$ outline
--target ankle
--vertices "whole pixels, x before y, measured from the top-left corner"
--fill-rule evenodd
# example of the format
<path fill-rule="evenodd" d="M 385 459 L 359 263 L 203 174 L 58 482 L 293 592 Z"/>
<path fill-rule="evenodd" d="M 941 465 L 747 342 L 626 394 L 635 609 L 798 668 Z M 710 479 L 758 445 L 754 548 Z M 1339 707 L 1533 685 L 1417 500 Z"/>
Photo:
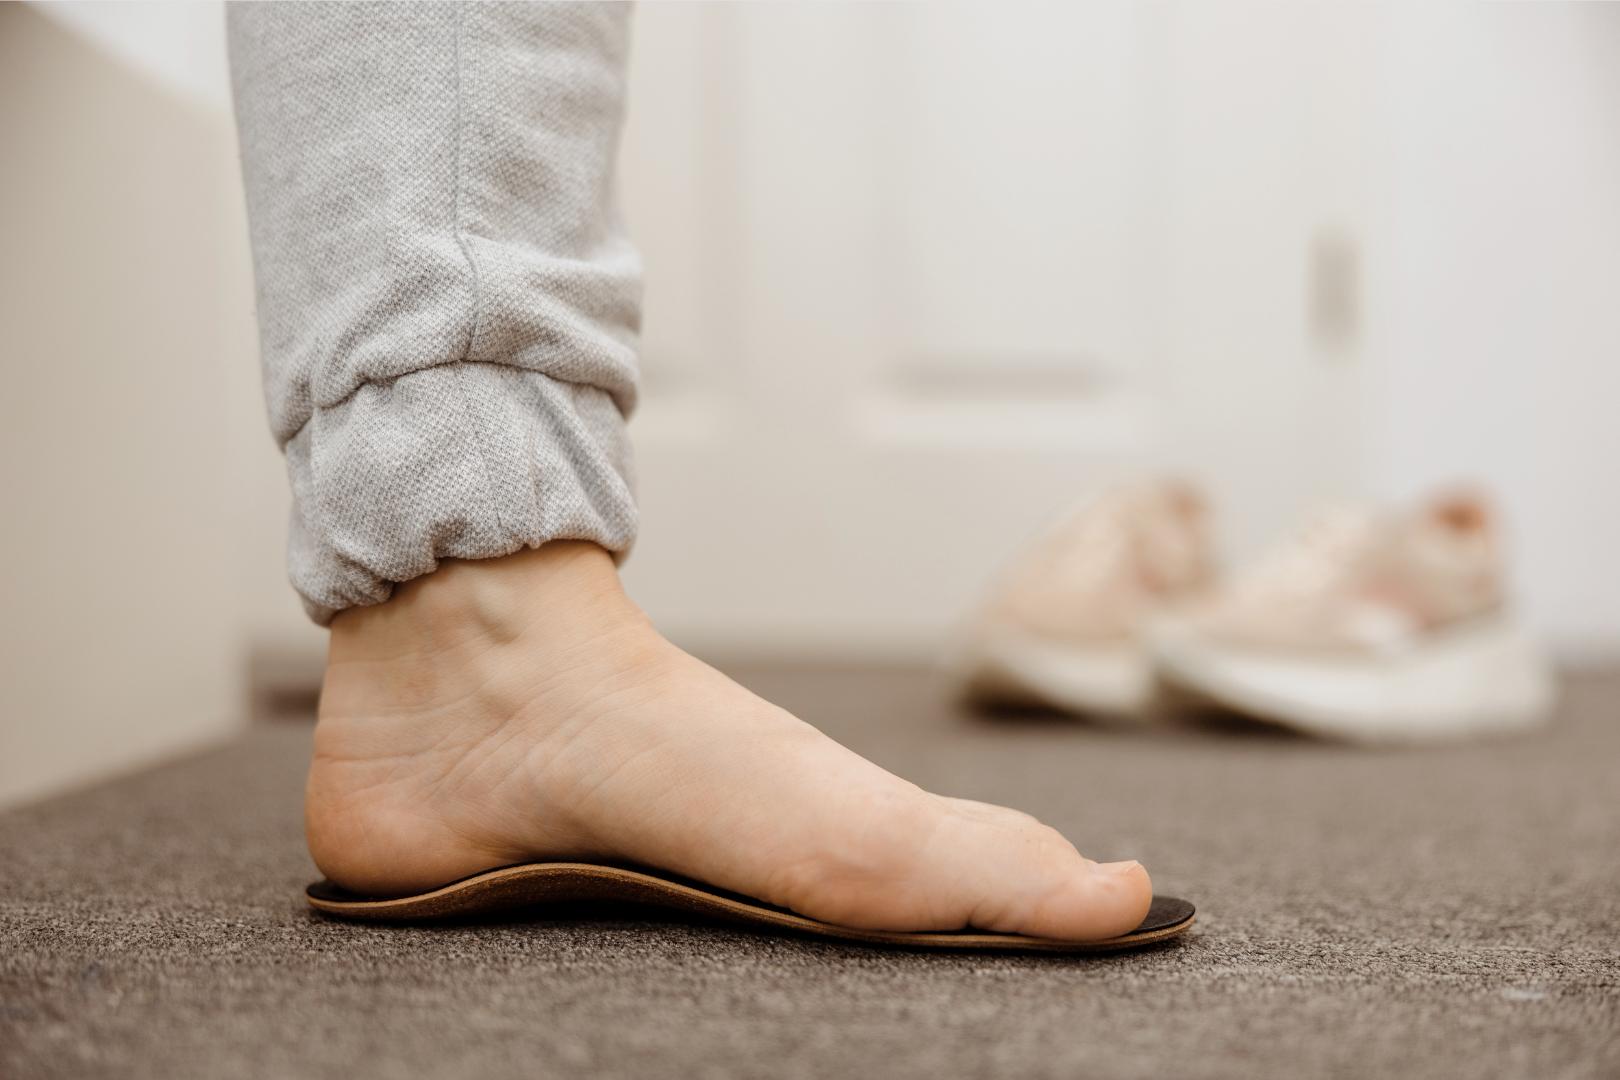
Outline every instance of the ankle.
<path fill-rule="evenodd" d="M 650 631 L 646 618 L 624 593 L 610 554 L 589 542 L 563 541 L 489 560 L 445 560 L 435 572 L 398 586 L 393 596 L 383 604 L 347 609 L 333 620 L 329 664 L 386 660 L 406 654 L 445 654 L 511 643 L 520 639 L 564 649 L 587 640 L 632 629 Z"/>

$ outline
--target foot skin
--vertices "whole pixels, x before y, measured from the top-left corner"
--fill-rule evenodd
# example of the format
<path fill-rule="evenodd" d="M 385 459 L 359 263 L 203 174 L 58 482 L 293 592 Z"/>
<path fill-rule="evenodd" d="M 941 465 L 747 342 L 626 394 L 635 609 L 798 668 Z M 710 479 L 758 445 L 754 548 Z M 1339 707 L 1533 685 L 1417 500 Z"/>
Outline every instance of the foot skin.
<path fill-rule="evenodd" d="M 839 925 L 897 931 L 976 929 L 1090 941 L 1128 933 L 1144 918 L 1151 898 L 1149 875 L 1135 862 L 1100 864 L 1085 859 L 1057 831 L 1013 810 L 930 794 L 866 761 L 663 640 L 623 592 L 610 557 L 591 543 L 559 543 L 492 561 L 454 562 L 402 587 L 384 605 L 346 610 L 335 619 L 305 806 L 309 847 L 322 873 L 351 891 L 401 896 L 497 866 L 539 860 L 626 861 L 662 868 Z"/>

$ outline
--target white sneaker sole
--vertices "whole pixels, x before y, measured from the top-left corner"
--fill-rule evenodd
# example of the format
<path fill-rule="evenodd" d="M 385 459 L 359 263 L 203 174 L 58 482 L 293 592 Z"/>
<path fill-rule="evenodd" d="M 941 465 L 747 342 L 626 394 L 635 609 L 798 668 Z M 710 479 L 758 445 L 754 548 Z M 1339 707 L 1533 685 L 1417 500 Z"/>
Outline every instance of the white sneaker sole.
<path fill-rule="evenodd" d="M 962 694 L 972 700 L 1041 705 L 1067 712 L 1114 720 L 1140 720 L 1153 695 L 1154 677 L 1147 648 L 1137 645 L 1082 647 L 1060 644 L 1025 634 L 1000 629 L 983 635 L 965 649 L 956 666 L 961 673 Z"/>
<path fill-rule="evenodd" d="M 1552 673 L 1540 650 L 1521 628 L 1505 617 L 1450 631 L 1405 654 L 1376 657 L 1310 657 L 1212 644 L 1170 623 L 1154 634 L 1154 650 L 1162 674 L 1171 682 L 1235 710 L 1314 735 L 1364 742 L 1427 742 L 1529 730 L 1546 722 L 1555 698 Z"/>

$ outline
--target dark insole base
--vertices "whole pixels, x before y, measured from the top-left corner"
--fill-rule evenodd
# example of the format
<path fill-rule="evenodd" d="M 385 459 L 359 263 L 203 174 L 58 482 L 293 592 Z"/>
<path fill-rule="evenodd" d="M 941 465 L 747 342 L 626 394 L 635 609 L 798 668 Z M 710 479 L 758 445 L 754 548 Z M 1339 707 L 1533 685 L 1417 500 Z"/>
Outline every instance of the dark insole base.
<path fill-rule="evenodd" d="M 1194 923 L 1195 905 L 1178 898 L 1155 896 L 1145 920 L 1131 933 L 1101 941 L 1075 942 L 975 930 L 939 932 L 899 932 L 857 929 L 818 921 L 754 899 L 665 873 L 637 867 L 587 863 L 546 862 L 517 865 L 486 871 L 423 893 L 398 898 L 373 898 L 353 894 L 326 880 L 310 885 L 305 892 L 310 906 L 326 914 L 348 919 L 400 922 L 487 916 L 547 904 L 588 901 L 644 904 L 758 929 L 796 932 L 867 944 L 938 949 L 964 949 L 1075 953 L 1111 952 L 1164 941 L 1186 932 Z"/>

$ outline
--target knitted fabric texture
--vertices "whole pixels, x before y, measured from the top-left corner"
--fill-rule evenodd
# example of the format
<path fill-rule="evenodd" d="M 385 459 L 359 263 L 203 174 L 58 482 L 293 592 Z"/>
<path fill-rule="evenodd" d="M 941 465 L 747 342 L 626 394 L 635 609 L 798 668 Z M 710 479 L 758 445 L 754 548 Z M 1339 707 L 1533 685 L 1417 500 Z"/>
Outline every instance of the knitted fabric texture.
<path fill-rule="evenodd" d="M 241 4 L 228 6 L 229 44 L 256 276 L 264 376 L 272 428 L 287 457 L 294 497 L 288 549 L 290 576 L 312 617 L 324 624 L 345 607 L 383 602 L 396 584 L 432 572 L 441 558 L 487 559 L 562 538 L 592 540 L 619 554 L 633 542 L 637 523 L 624 421 L 635 403 L 641 267 L 613 205 L 613 170 L 624 95 L 629 10 L 619 4 Z"/>

